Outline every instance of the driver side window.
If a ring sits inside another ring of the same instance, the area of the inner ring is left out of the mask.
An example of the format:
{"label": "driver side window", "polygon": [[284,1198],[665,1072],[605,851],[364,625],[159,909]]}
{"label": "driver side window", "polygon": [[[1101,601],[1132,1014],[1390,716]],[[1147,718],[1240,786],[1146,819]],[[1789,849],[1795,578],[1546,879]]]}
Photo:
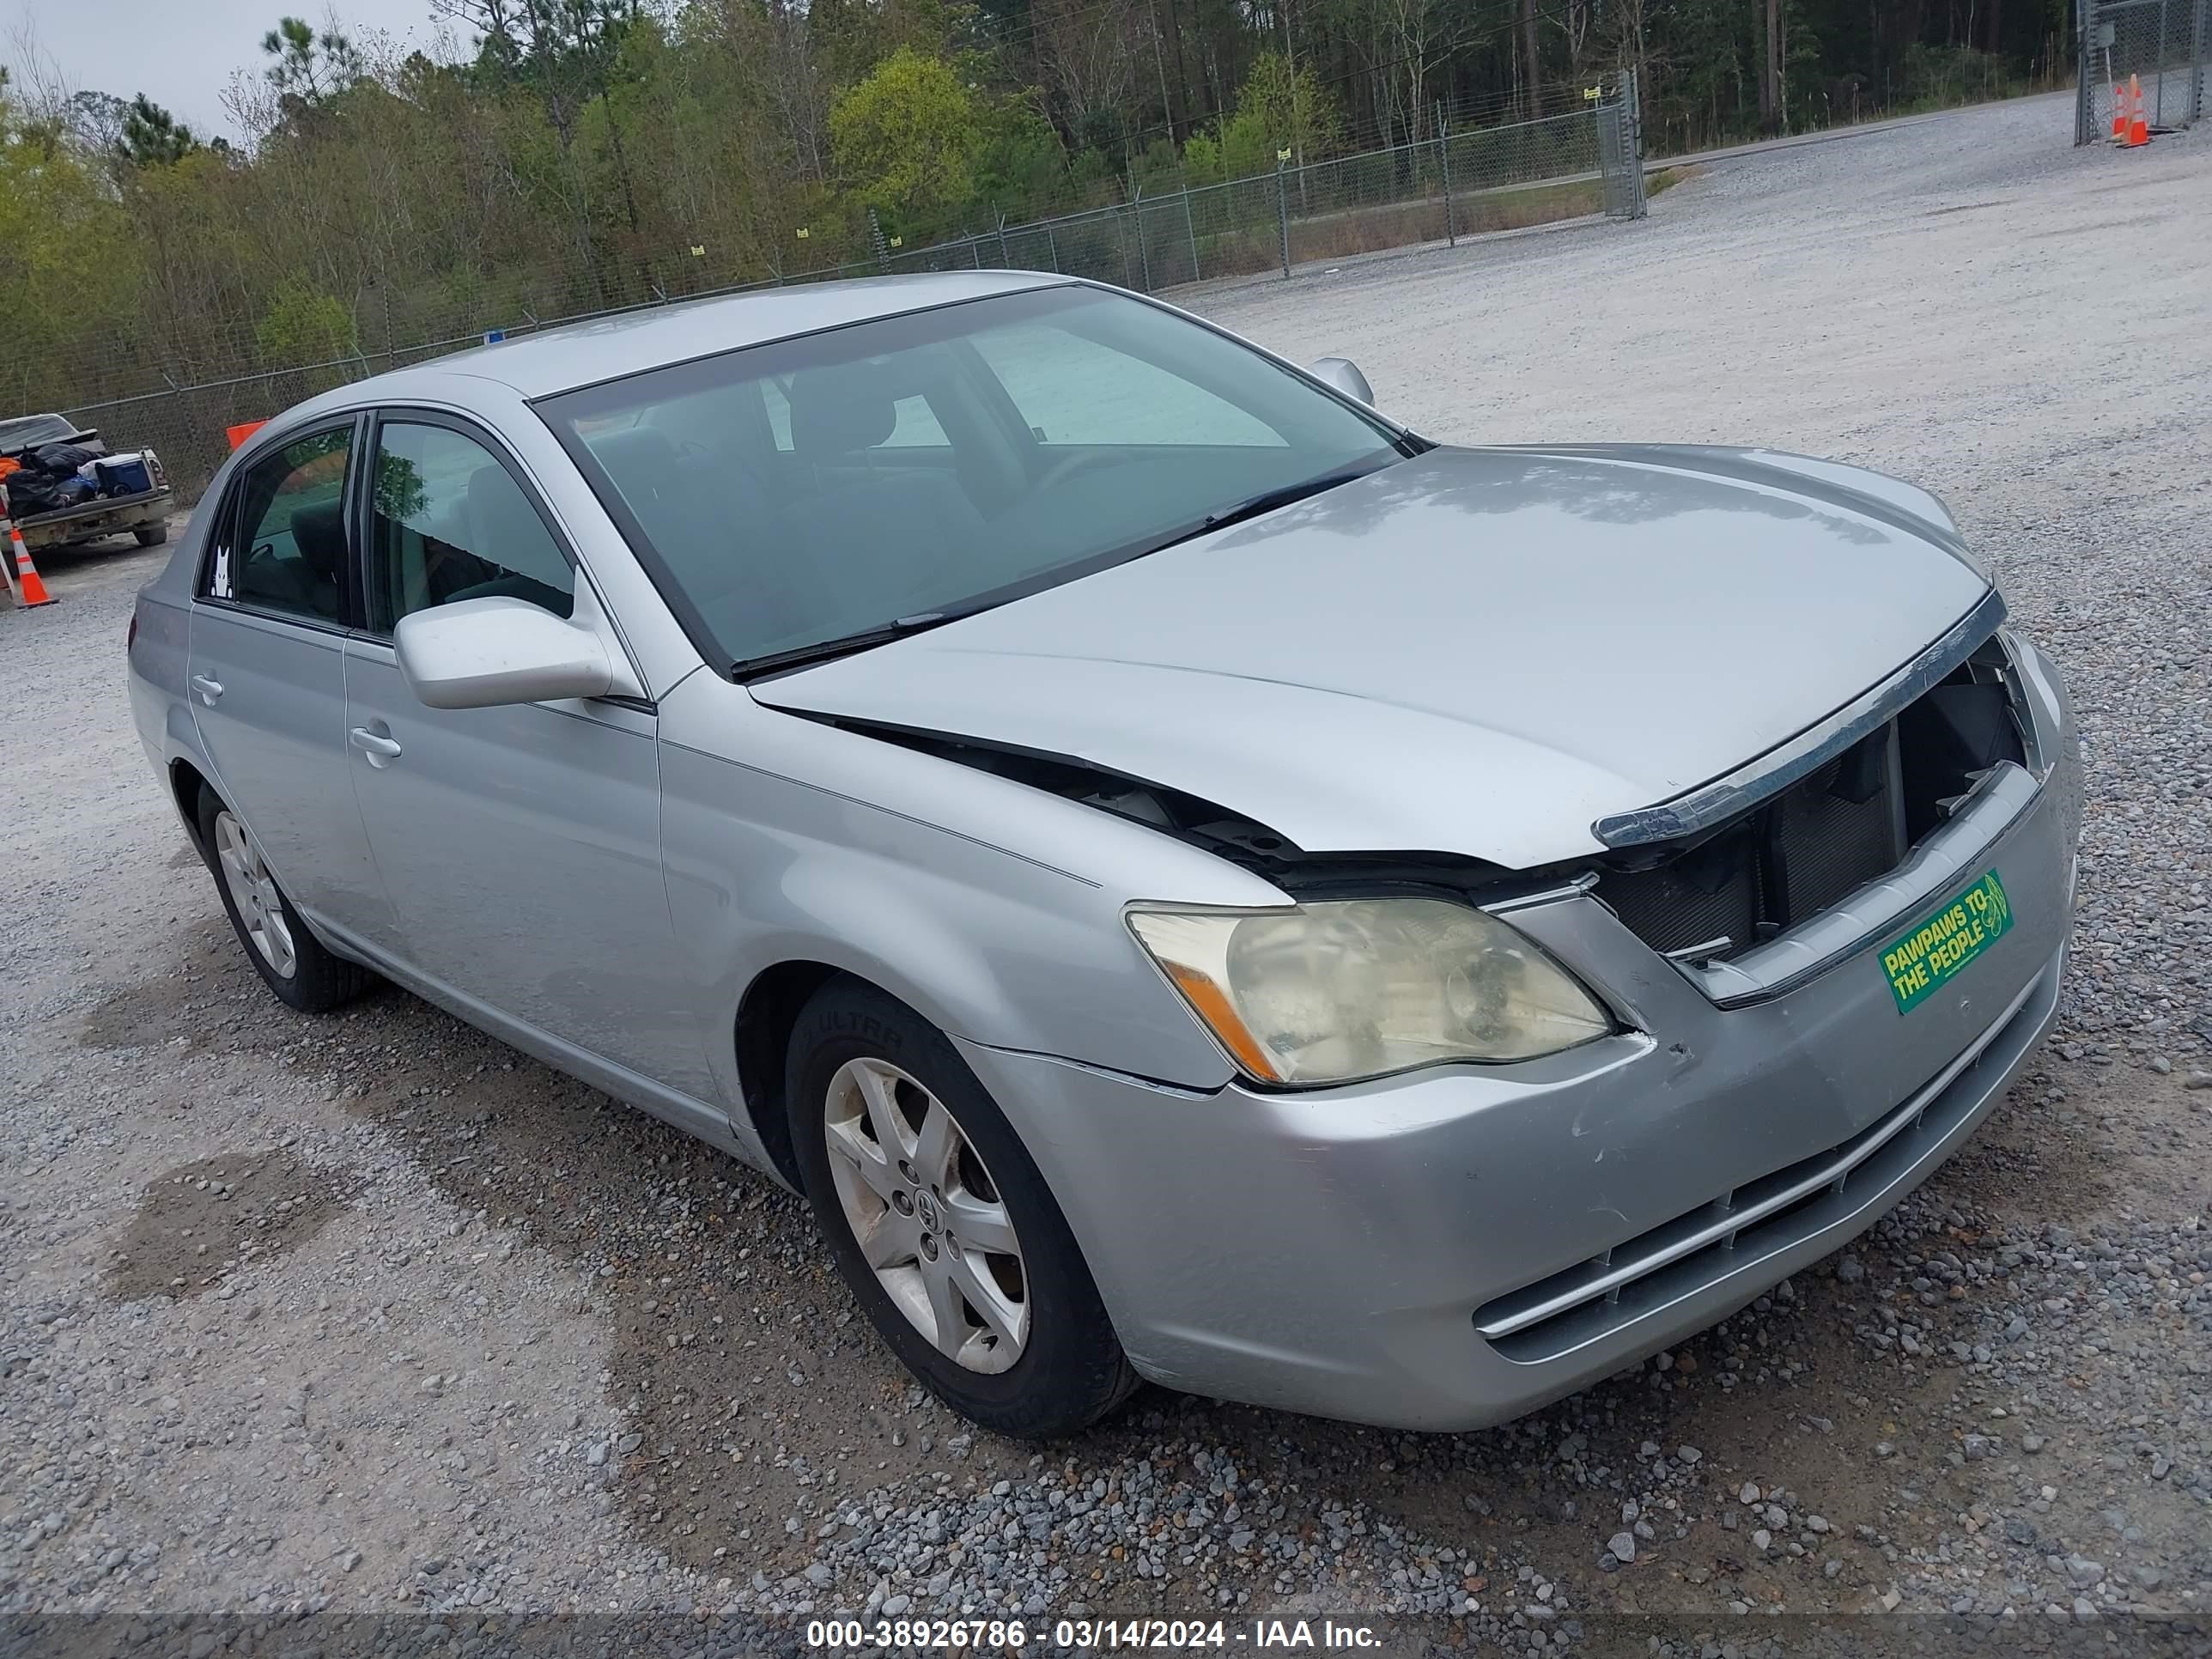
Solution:
{"label": "driver side window", "polygon": [[299,440],[252,465],[238,484],[236,532],[218,551],[210,589],[211,596],[258,609],[337,624],[343,618],[343,574],[348,545],[343,501],[345,471],[354,428],[349,425]]}
{"label": "driver side window", "polygon": [[405,615],[438,605],[488,597],[517,597],[565,618],[572,612],[574,577],[567,556],[515,477],[491,452],[471,437],[447,427],[394,420],[384,422],[379,431],[372,490],[368,581],[369,625],[387,635]]}

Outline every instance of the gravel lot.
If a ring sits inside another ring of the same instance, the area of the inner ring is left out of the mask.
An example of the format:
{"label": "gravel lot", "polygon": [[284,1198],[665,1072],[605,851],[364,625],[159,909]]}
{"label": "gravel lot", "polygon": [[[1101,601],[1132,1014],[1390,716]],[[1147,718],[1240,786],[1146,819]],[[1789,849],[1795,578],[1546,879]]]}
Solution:
{"label": "gravel lot", "polygon": [[119,669],[131,597],[161,554],[52,558],[53,609],[0,614],[6,872],[0,902],[0,1649],[58,1650],[34,1614],[249,1614],[200,1640],[156,1620],[131,1629],[192,1659],[306,1608],[376,1615],[509,1609],[666,1613],[704,1645],[757,1646],[762,1626],[816,1614],[1420,1612],[1503,1646],[1621,1647],[1628,1614],[1665,1615],[1668,1651],[1812,1638],[1747,1615],[1882,1610],[2006,1617],[2043,1634],[2130,1612],[2195,1615],[2212,1590],[2212,917],[2211,451],[2203,426],[2212,336],[2212,137],[2163,138],[2140,155],[2067,149],[2069,103],[2042,99],[1714,166],[1655,200],[1648,224],[1560,230],[1205,296],[1208,313],[1291,356],[1352,355],[1390,408],[1438,437],[1482,441],[1638,438],[1770,443],[1895,470],[1943,494],[2070,678],[2088,738],[2083,902],[2061,1035],[1968,1151],[1859,1245],[1680,1350],[1511,1426],[1468,1437],[1402,1437],[1144,1391],[1113,1425],[1048,1455],[969,1431],[908,1385],[854,1312],[800,1205],[756,1176],[390,989],[329,1020],[283,1009],[250,972],[130,730]]}

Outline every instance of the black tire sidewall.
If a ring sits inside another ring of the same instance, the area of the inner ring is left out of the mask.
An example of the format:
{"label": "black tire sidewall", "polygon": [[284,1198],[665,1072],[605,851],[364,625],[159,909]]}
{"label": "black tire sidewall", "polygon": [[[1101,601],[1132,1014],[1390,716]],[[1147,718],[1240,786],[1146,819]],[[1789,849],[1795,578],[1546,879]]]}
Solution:
{"label": "black tire sidewall", "polygon": [[314,1013],[333,1009],[357,995],[367,982],[366,970],[329,952],[314,936],[278,884],[279,900],[294,942],[295,972],[289,977],[277,974],[254,945],[230,890],[230,884],[222,867],[216,835],[216,816],[228,808],[209,788],[200,792],[197,817],[204,856],[210,867],[222,904],[246,958],[272,994],[298,1012]]}
{"label": "black tire sidewall", "polygon": [[[1134,1382],[1080,1250],[1046,1183],[1012,1126],[947,1037],[904,1004],[858,981],[838,980],[820,990],[801,1013],[791,1043],[787,1077],[793,1146],[806,1192],[842,1274],[888,1346],[942,1400],[982,1426],[1019,1438],[1054,1438],[1075,1432],[1112,1410]],[[946,1105],[988,1170],[1021,1241],[1030,1317],[1030,1336],[1021,1358],[1004,1373],[970,1372],[942,1352],[908,1319],[876,1279],[847,1223],[830,1169],[822,1103],[840,1066],[859,1057],[884,1059],[913,1076]]]}

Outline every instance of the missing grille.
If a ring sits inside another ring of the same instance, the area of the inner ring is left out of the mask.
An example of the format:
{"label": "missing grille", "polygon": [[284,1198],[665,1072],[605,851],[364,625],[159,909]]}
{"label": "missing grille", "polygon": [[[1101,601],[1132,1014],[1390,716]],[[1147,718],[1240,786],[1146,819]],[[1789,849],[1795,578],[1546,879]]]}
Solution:
{"label": "missing grille", "polygon": [[1894,869],[1921,841],[1939,828],[1981,773],[2002,760],[2025,761],[2024,746],[2000,647],[1992,644],[1873,733],[1817,770],[1693,843],[1649,849],[1602,867],[1597,892],[1628,927],[1661,954],[1694,963],[1726,960],[1788,931],[1835,905],[1853,890]]}

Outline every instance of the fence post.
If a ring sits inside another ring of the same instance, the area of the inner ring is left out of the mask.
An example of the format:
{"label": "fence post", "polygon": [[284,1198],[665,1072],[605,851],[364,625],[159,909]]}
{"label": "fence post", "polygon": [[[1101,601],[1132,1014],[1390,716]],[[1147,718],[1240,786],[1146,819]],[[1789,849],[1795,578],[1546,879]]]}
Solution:
{"label": "fence post", "polygon": [[1647,216],[1647,194],[1641,136],[1640,85],[1637,70],[1632,65],[1624,70],[1626,144],[1632,171],[1633,218],[1639,219]]}
{"label": "fence post", "polygon": [[2197,69],[2190,78],[2190,88],[2195,94],[2190,104],[2190,119],[2203,119],[2205,113],[2205,62],[2212,59],[2212,0],[2197,0]]}
{"label": "fence post", "polygon": [[1448,126],[1442,100],[1437,100],[1435,106],[1440,167],[1447,234],[1448,246],[1455,247],[1455,229],[1451,188]]}
{"label": "fence post", "polygon": [[2078,21],[2078,36],[2076,45],[2076,123],[2075,143],[2077,148],[2091,143],[2094,136],[2095,102],[2092,78],[2094,67],[2094,48],[2095,0],[2081,0],[2076,8]]}
{"label": "fence post", "polygon": [[2160,0],[2159,12],[2158,63],[2154,100],[2154,112],[2151,125],[2163,126],[2163,85],[2166,55],[2169,0]]}
{"label": "fence post", "polygon": [[2212,113],[2212,102],[2208,102],[2206,79],[2208,64],[2212,64],[2212,0],[2194,0],[2188,25],[2188,67],[2179,125],[2191,125]]}
{"label": "fence post", "polygon": [[1150,272],[1148,246],[1142,216],[1141,183],[1133,179],[1133,209],[1134,216],[1143,292],[1149,294],[1152,291]]}
{"label": "fence post", "polygon": [[1288,229],[1286,181],[1285,170],[1286,157],[1279,151],[1277,169],[1279,234],[1282,275],[1286,281],[1291,277],[1291,255]]}
{"label": "fence post", "polygon": [[1054,274],[1060,274],[1060,269],[1057,258],[1056,240],[1051,219],[1047,219],[1044,222],[1044,227],[1047,232],[1048,249]]}
{"label": "fence post", "polygon": [[1621,181],[1618,168],[1619,135],[1617,124],[1610,118],[1613,112],[1609,100],[1601,98],[1597,103],[1584,105],[1592,122],[1591,133],[1600,178],[1601,211],[1607,217],[1622,217]]}
{"label": "fence post", "polygon": [[2212,4],[2206,0],[2197,0],[2192,9],[2189,84],[2185,107],[2185,118],[2192,124],[2203,117],[2204,70],[2208,45],[2207,23],[2212,17]]}
{"label": "fence post", "polygon": [[1001,269],[1012,269],[1008,254],[1005,229],[1005,215],[1001,210],[998,215],[998,228],[997,232],[1000,258]]}
{"label": "fence post", "polygon": [[1186,228],[1192,263],[1192,281],[1195,283],[1200,279],[1201,273],[1191,205],[1191,192],[1186,177],[1182,193],[1186,221]]}
{"label": "fence post", "polygon": [[1131,264],[1128,241],[1128,228],[1129,222],[1127,204],[1124,204],[1116,212],[1120,226],[1120,239],[1124,266],[1124,288],[1134,289],[1133,274]]}

